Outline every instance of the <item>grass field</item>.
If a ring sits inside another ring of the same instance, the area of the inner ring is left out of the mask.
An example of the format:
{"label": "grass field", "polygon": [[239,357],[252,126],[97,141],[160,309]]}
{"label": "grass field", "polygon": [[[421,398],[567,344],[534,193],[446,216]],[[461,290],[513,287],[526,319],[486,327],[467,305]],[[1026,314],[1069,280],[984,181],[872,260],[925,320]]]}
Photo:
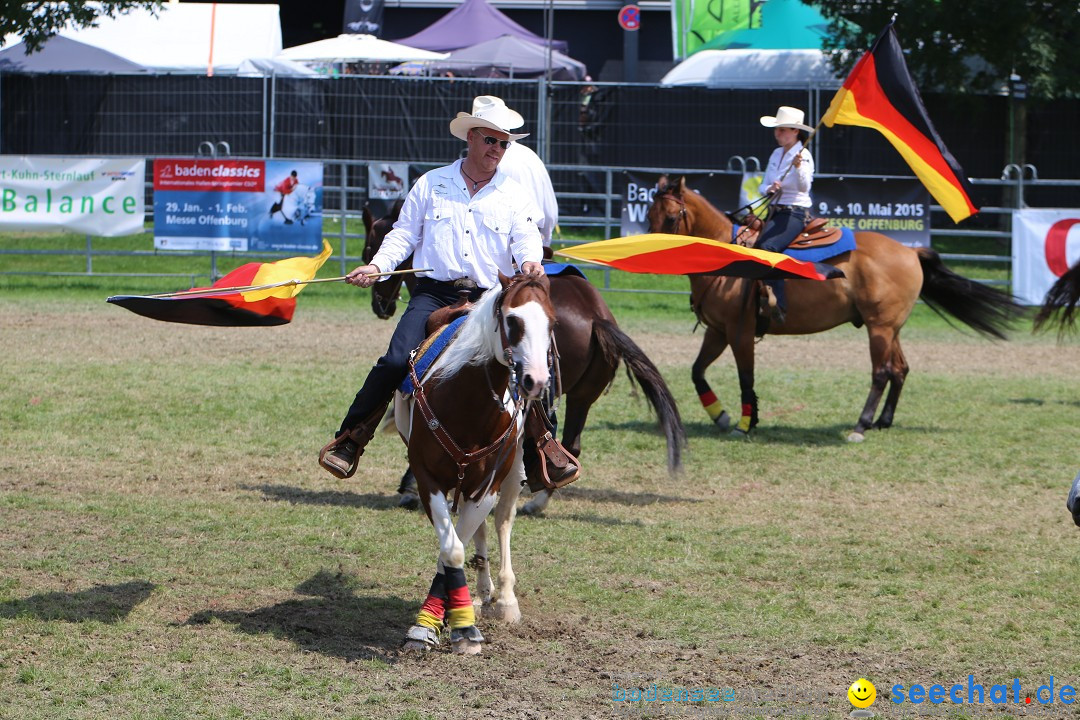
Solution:
{"label": "grass field", "polygon": [[[1080,616],[1078,532],[1063,504],[1079,458],[1080,344],[1017,330],[1010,343],[990,343],[956,331],[920,305],[903,334],[911,370],[893,430],[869,433],[862,445],[844,442],[867,396],[869,365],[865,332],[848,327],[806,338],[767,338],[757,347],[762,423],[750,442],[719,437],[695,399],[688,370],[700,340],[683,295],[610,293],[607,298],[621,324],[661,368],[679,402],[691,440],[684,473],[667,477],[662,442],[645,406],[622,374],[594,409],[584,436],[585,476],[555,499],[545,517],[518,519],[514,547],[524,621],[514,626],[480,623],[489,643],[478,658],[402,655],[397,649],[428,588],[436,554],[435,536],[423,515],[398,510],[394,493],[405,450],[395,435],[377,436],[354,480],[338,481],[317,467],[316,457],[393,328],[369,313],[367,291],[321,286],[304,291],[293,324],[267,329],[222,329],[155,323],[104,303],[110,293],[170,290],[161,279],[0,276],[0,402],[0,718],[36,719],[603,718],[628,715],[701,717],[738,706],[736,717],[847,717],[847,687],[861,676],[878,686],[877,715],[895,718],[929,706],[889,703],[892,686],[930,685],[1022,683],[1022,698],[1055,678],[1055,691],[1080,683],[1076,620]],[[953,717],[1077,717],[1072,705],[930,706]],[[730,689],[734,703],[615,701],[619,691],[655,686],[663,690]],[[726,354],[709,376],[730,407],[738,398],[733,363]]]}

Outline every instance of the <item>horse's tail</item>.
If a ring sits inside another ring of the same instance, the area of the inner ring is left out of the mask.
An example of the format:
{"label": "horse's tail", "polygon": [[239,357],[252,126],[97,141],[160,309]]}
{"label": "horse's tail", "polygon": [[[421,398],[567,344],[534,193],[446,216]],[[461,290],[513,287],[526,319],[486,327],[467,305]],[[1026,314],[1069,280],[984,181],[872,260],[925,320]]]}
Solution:
{"label": "horse's tail", "polygon": [[1011,327],[1022,312],[1022,308],[1007,294],[961,276],[946,267],[937,252],[929,248],[917,248],[917,252],[924,276],[920,297],[937,313],[948,321],[950,315],[981,334],[1006,340],[1005,331]]}
{"label": "horse's tail", "polygon": [[612,321],[597,319],[593,324],[595,336],[603,353],[615,365],[620,359],[625,363],[628,377],[639,384],[649,404],[656,413],[666,439],[668,468],[672,473],[682,468],[682,451],[687,443],[686,433],[674,398],[658,369],[639,346]]}
{"label": "horse's tail", "polygon": [[1034,331],[1039,331],[1052,325],[1058,325],[1060,336],[1075,328],[1076,317],[1075,312],[1080,301],[1080,262],[1077,262],[1054,283],[1045,296],[1043,304],[1034,319]]}

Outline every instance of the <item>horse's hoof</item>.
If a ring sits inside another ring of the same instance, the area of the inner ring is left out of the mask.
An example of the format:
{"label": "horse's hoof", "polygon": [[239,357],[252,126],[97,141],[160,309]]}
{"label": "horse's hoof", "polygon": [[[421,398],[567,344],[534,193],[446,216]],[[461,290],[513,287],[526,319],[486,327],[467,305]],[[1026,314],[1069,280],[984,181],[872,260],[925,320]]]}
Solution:
{"label": "horse's hoof", "polygon": [[416,510],[420,507],[419,495],[414,492],[405,492],[400,495],[398,502],[398,507],[411,511]]}
{"label": "horse's hoof", "polygon": [[508,604],[497,601],[493,603],[485,603],[481,609],[481,614],[483,618],[491,619],[508,624],[514,624],[521,621],[522,616],[517,602]]}
{"label": "horse's hoof", "polygon": [[864,441],[865,437],[863,433],[858,431],[854,431],[847,436],[847,441],[851,443],[860,443]]}
{"label": "horse's hoof", "polygon": [[543,490],[538,492],[526,503],[521,508],[518,512],[519,515],[534,516],[538,516],[545,511],[550,501],[551,493],[547,491]]}
{"label": "horse's hoof", "polygon": [[456,629],[451,629],[451,642],[453,653],[460,655],[476,655],[481,653],[481,644],[485,641],[483,636],[475,625],[464,628]]}
{"label": "horse's hoof", "polygon": [[403,646],[403,650],[408,651],[419,651],[424,652],[433,648],[439,644],[439,636],[436,630],[423,626],[415,625],[409,628]]}
{"label": "horse's hoof", "polygon": [[727,432],[732,426],[732,422],[731,417],[727,411],[722,411],[718,417],[714,419],[714,424],[716,425],[720,432]]}
{"label": "horse's hoof", "polygon": [[466,640],[462,640],[452,644],[453,653],[457,655],[479,655],[482,651],[482,644]]}

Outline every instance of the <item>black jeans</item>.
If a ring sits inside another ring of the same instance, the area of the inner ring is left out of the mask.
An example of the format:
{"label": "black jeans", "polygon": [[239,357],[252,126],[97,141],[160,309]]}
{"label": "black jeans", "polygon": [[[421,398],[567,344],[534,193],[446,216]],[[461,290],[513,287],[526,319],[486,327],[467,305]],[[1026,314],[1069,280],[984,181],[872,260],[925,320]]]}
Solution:
{"label": "black jeans", "polygon": [[[435,310],[454,304],[458,299],[458,289],[450,282],[441,282],[421,277],[393,334],[387,351],[375,364],[354,399],[338,431],[339,435],[352,429],[381,407],[386,405],[408,374],[408,359],[411,352],[427,338],[426,325],[428,318]],[[484,291],[479,288],[472,291],[470,300],[475,301]]]}
{"label": "black jeans", "polygon": [[761,236],[755,246],[756,248],[775,252],[782,252],[794,240],[805,225],[810,213],[808,208],[797,206],[781,206],[774,212]]}

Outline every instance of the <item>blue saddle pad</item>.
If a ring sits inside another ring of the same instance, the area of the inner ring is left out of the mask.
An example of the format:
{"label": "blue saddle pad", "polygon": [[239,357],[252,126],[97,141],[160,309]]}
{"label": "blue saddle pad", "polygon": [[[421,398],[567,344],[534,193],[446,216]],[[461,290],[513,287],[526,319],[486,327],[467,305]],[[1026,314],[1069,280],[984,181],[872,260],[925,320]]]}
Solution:
{"label": "blue saddle pad", "polygon": [[841,231],[841,238],[834,244],[821,247],[804,249],[786,248],[783,253],[799,261],[809,262],[822,262],[846,252],[854,251],[856,247],[854,232],[849,228],[843,227]]}
{"label": "blue saddle pad", "polygon": [[[430,343],[426,342],[420,346],[421,352],[415,363],[417,377],[422,378],[435,361],[448,346],[458,332],[468,316],[462,315],[443,328],[439,332]],[[411,376],[407,374],[399,389],[403,394],[412,394],[414,389]]]}
{"label": "blue saddle pad", "polygon": [[569,275],[575,275],[585,279],[586,277],[583,272],[576,266],[572,264],[543,261],[543,265],[545,272],[548,276]]}

